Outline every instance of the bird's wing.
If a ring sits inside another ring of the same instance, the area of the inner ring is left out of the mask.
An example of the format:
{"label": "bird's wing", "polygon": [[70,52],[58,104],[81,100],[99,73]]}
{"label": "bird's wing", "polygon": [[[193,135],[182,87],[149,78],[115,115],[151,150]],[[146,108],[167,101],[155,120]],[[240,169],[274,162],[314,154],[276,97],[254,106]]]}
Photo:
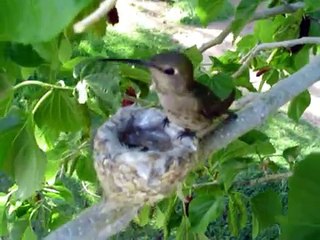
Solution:
{"label": "bird's wing", "polygon": [[235,98],[235,91],[234,89],[226,99],[222,100],[212,92],[209,88],[202,84],[198,83],[196,84],[195,84],[192,91],[195,96],[196,97],[200,100],[201,104],[202,105],[200,110],[202,115],[209,119],[211,119],[219,116],[225,113],[228,113],[228,109],[234,100]]}

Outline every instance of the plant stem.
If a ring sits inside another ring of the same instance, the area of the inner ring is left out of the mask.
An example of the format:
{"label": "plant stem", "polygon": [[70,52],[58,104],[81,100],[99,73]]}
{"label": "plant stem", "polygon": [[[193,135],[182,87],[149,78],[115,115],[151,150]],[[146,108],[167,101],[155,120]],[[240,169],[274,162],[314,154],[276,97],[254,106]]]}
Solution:
{"label": "plant stem", "polygon": [[37,110],[42,103],[51,95],[53,91],[51,90],[53,89],[50,90],[43,95],[36,104],[32,111],[33,116]]}
{"label": "plant stem", "polygon": [[26,80],[28,81],[24,81],[18,84],[13,87],[13,90],[16,90],[22,87],[26,86],[35,85],[40,86],[46,88],[56,89],[67,90],[74,90],[74,88],[72,87],[62,86],[46,83],[40,81],[34,80]]}

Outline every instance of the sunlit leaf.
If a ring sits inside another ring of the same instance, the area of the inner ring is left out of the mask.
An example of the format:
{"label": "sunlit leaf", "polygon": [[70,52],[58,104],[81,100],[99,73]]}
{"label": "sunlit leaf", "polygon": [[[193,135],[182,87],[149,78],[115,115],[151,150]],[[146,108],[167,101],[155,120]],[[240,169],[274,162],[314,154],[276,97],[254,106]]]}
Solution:
{"label": "sunlit leaf", "polygon": [[259,4],[261,0],[241,0],[241,1],[237,7],[236,9],[235,18],[232,23],[231,28],[235,36],[238,36],[242,29],[245,25],[250,19],[254,13]]}
{"label": "sunlit leaf", "polygon": [[207,25],[210,21],[216,18],[220,13],[223,8],[224,8],[226,0],[198,0],[198,3],[195,9],[195,11],[200,20],[203,25]]}
{"label": "sunlit leaf", "polygon": [[192,46],[192,47],[187,48],[184,52],[192,62],[194,68],[197,68],[200,64],[202,62],[203,58],[202,54],[196,46]]}
{"label": "sunlit leaf", "polygon": [[28,226],[23,234],[22,240],[37,240],[38,238],[34,231],[32,230],[31,226]]}
{"label": "sunlit leaf", "polygon": [[142,227],[149,223],[150,219],[151,206],[146,204],[139,210],[139,214],[138,212],[136,223],[137,221],[138,225]]}

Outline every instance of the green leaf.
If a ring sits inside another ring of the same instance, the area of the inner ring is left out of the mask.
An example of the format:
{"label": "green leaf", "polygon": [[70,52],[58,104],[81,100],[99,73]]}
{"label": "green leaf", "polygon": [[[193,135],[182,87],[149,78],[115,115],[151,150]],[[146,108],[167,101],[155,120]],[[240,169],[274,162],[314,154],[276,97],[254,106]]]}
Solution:
{"label": "green leaf", "polygon": [[275,30],[276,24],[273,24],[273,21],[270,19],[263,19],[255,22],[254,29],[254,34],[259,41],[264,43],[273,41],[273,34]]}
{"label": "green leaf", "polygon": [[300,69],[308,63],[309,63],[310,49],[310,45],[305,45],[294,57],[294,65],[296,70],[298,70]]}
{"label": "green leaf", "polygon": [[16,137],[21,130],[23,126],[24,120],[20,115],[20,112],[16,111],[11,111],[6,117],[2,118],[0,118],[0,169],[13,176],[14,174],[14,162],[12,158],[12,153],[11,155],[12,150],[13,142]]}
{"label": "green leaf", "polygon": [[69,40],[65,38],[63,38],[60,43],[58,54],[58,55],[60,62],[64,63],[68,61],[71,58],[72,54],[72,46]]}
{"label": "green leaf", "polygon": [[71,214],[67,214],[66,212],[62,211],[52,211],[52,213],[50,217],[50,221],[48,225],[48,228],[51,229],[55,229],[61,226],[71,220],[72,218]]}
{"label": "green leaf", "polygon": [[120,107],[121,95],[119,84],[120,82],[119,69],[117,64],[104,64],[104,69],[98,70],[99,73],[95,73],[91,74],[85,76],[85,80],[86,80],[89,86],[95,94],[97,96],[98,96],[111,111],[116,111]]}
{"label": "green leaf", "polygon": [[252,130],[250,131],[239,138],[241,140],[251,145],[252,147],[257,153],[262,154],[271,154],[275,152],[276,151],[275,149],[269,140],[269,137],[265,134],[260,131],[256,130]]}
{"label": "green leaf", "polygon": [[176,237],[175,239],[179,240],[192,239],[192,234],[190,230],[191,226],[189,219],[187,217],[183,216],[182,220],[179,227],[178,228],[176,233]]}
{"label": "green leaf", "polygon": [[14,167],[15,179],[17,183],[18,187],[18,191],[16,193],[18,198],[23,200],[31,196],[37,190],[41,189],[44,180],[44,176],[46,167],[46,159],[44,153],[41,151],[36,143],[33,133],[33,130],[30,122],[28,121],[25,126],[18,134],[15,139],[13,144],[12,155],[14,163]]}
{"label": "green leaf", "polygon": [[285,159],[289,162],[293,162],[297,158],[301,151],[301,149],[300,145],[298,145],[296,146],[290,147],[285,149],[282,154]]}
{"label": "green leaf", "polygon": [[288,108],[288,114],[289,118],[293,119],[294,121],[298,122],[300,118],[306,109],[310,104],[311,100],[310,93],[306,90],[291,100],[291,101]]}
{"label": "green leaf", "polygon": [[317,23],[319,22],[311,21],[309,33],[309,36],[319,37],[320,35],[320,24]]}
{"label": "green leaf", "polygon": [[305,6],[305,7],[307,10],[308,11],[313,12],[319,10],[320,10],[320,3],[319,1],[309,0],[304,0]]}
{"label": "green leaf", "polygon": [[219,180],[223,182],[226,191],[228,191],[230,187],[231,187],[236,176],[243,170],[247,169],[249,165],[253,160],[250,158],[242,158],[238,157],[238,158],[231,159],[222,163],[220,167],[220,169]]}
{"label": "green leaf", "polygon": [[239,139],[249,144],[252,144],[256,142],[257,141],[268,141],[269,139],[269,137],[265,134],[262,132],[255,129],[254,129],[241,136]]}
{"label": "green leaf", "polygon": [[44,100],[36,111],[34,117],[35,121],[40,128],[50,128],[51,131],[60,132],[68,132],[77,131],[81,129],[84,121],[84,118],[82,110],[76,99],[67,92],[63,90],[50,90],[51,92],[45,100]]}
{"label": "green leaf", "polygon": [[213,72],[216,71],[230,75],[240,68],[241,65],[233,62],[237,60],[232,59],[223,59],[211,56],[210,55],[210,59],[213,65],[212,65],[211,69]]}
{"label": "green leaf", "polygon": [[36,234],[35,233],[32,229],[31,226],[28,226],[25,231],[23,235],[22,240],[36,240],[38,239]]}
{"label": "green leaf", "polygon": [[0,10],[0,24],[1,28],[0,33],[0,41],[12,41],[24,43],[28,43],[48,41],[62,31],[82,9],[88,5],[91,1],[89,0],[71,0],[67,1],[63,0],[48,1],[36,0],[26,0],[22,1],[18,0],[2,0]]}
{"label": "green leaf", "polygon": [[296,240],[317,239],[320,234],[320,212],[317,206],[320,201],[320,190],[319,186],[320,178],[319,171],[320,173],[320,153],[312,153],[296,165],[293,176],[289,180],[288,209],[288,213],[286,218],[282,223],[282,228],[283,232],[282,239],[292,239]]}
{"label": "green leaf", "polygon": [[83,155],[83,154],[77,158],[76,169],[77,174],[80,180],[94,182],[96,182],[97,178],[96,176],[96,172],[93,165],[93,161],[92,157],[88,154]]}
{"label": "green leaf", "polygon": [[14,93],[11,89],[10,76],[9,78],[8,74],[2,73],[0,73],[0,117],[3,117],[8,111],[12,102]]}
{"label": "green leaf", "polygon": [[0,236],[4,236],[8,234],[7,226],[7,222],[8,220],[6,214],[6,206],[9,196],[10,195],[5,195],[4,193],[0,193],[0,226]]}
{"label": "green leaf", "polygon": [[224,198],[221,191],[216,192],[212,191],[199,191],[195,198],[191,202],[189,208],[189,218],[191,225],[192,231],[198,233],[202,233],[206,231],[208,225],[215,220],[222,214],[224,207]]}
{"label": "green leaf", "polygon": [[142,227],[148,224],[150,220],[150,218],[151,206],[146,204],[139,210],[139,214],[138,212],[136,223],[137,221],[138,225]]}
{"label": "green leaf", "polygon": [[279,81],[280,75],[279,77],[279,72],[275,69],[271,69],[271,70],[265,73],[262,77],[263,81],[267,83],[271,86],[272,86]]}
{"label": "green leaf", "polygon": [[227,146],[228,147],[219,151],[213,155],[213,159],[219,160],[222,163],[230,159],[247,155],[248,154],[253,153],[255,152],[250,145],[240,140],[235,140]]}
{"label": "green leaf", "polygon": [[260,193],[251,199],[251,204],[253,215],[252,222],[253,220],[253,238],[254,238],[263,230],[277,223],[277,216],[281,215],[282,207],[281,208],[281,203],[279,195],[275,192],[271,190],[267,190],[267,191]]}
{"label": "green leaf", "polygon": [[159,228],[163,228],[165,224],[165,215],[164,210],[161,209],[159,205],[156,206],[155,219],[155,225]]}
{"label": "green leaf", "polygon": [[[237,50],[243,53],[246,53],[250,51],[256,46],[258,42],[258,38],[254,35],[250,34],[242,37],[241,39],[237,44]],[[239,65],[238,68],[240,67]]]}
{"label": "green leaf", "polygon": [[48,62],[58,61],[58,40],[59,39],[55,38],[51,40],[46,42],[34,43],[32,45],[39,55]]}
{"label": "green leaf", "polygon": [[241,0],[241,1],[237,7],[235,15],[235,19],[232,22],[231,29],[234,34],[235,37],[238,36],[241,31],[248,21],[250,20],[254,13],[260,2],[260,0]]}
{"label": "green leaf", "polygon": [[25,67],[36,67],[45,62],[43,58],[41,58],[39,54],[33,49],[32,45],[27,45],[16,43],[9,43],[7,49],[7,54],[10,59],[19,65]]}
{"label": "green leaf", "polygon": [[195,11],[200,20],[200,22],[203,24],[201,25],[206,25],[212,20],[216,18],[221,12],[225,5],[225,0],[198,0],[198,3],[195,9]]}
{"label": "green leaf", "polygon": [[11,227],[9,235],[9,239],[15,240],[22,239],[23,235],[29,224],[29,221],[25,219],[19,219],[15,221],[14,221]]}
{"label": "green leaf", "polygon": [[230,76],[226,74],[222,73],[219,73],[210,78],[208,75],[204,74],[199,78],[198,77],[198,81],[209,87],[214,93],[216,95],[222,100],[223,100],[229,96],[230,94],[234,89],[233,78]]}
{"label": "green leaf", "polygon": [[246,207],[244,202],[244,198],[241,193],[237,192],[236,192],[229,194],[228,209],[228,225],[231,232],[233,236],[238,236],[241,229],[245,227],[247,222],[247,212]]}
{"label": "green leaf", "polygon": [[149,84],[150,82],[150,73],[144,69],[136,68],[126,64],[121,64],[119,68],[120,71],[122,76],[133,79]]}
{"label": "green leaf", "polygon": [[298,38],[300,29],[299,28],[302,16],[302,11],[298,11],[294,13],[286,16],[282,15],[275,16],[274,23],[277,27],[273,37],[275,41],[280,41]]}
{"label": "green leaf", "polygon": [[202,54],[196,46],[195,45],[193,46],[188,48],[184,50],[184,52],[192,62],[194,69],[200,66],[201,61],[202,63],[203,58]]}

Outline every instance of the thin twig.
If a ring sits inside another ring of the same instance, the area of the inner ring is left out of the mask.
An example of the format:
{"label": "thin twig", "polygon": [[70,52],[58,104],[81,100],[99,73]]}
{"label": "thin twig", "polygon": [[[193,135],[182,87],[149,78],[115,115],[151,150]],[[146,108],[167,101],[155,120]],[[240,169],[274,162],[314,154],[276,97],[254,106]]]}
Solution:
{"label": "thin twig", "polygon": [[286,173],[281,173],[266,175],[266,176],[255,179],[253,179],[249,181],[240,182],[239,185],[243,185],[252,186],[267,182],[281,180],[286,179],[292,176],[292,172],[284,172]]}
{"label": "thin twig", "polygon": [[[254,179],[247,181],[242,181],[236,182],[232,185],[238,186],[242,186],[244,185],[248,186],[252,186],[267,182],[281,180],[286,179],[292,176],[292,172],[287,172],[283,173],[271,174],[265,176]],[[195,184],[192,185],[192,188],[196,189],[208,186],[216,186],[221,184],[221,182],[217,181],[210,181],[212,182],[207,182]]]}
{"label": "thin twig", "polygon": [[80,33],[84,31],[87,27],[97,21],[101,18],[105,16],[115,5],[116,4],[116,0],[106,0],[102,2],[101,2],[99,6],[96,10],[86,17],[80,21],[74,24],[73,28],[75,33]]}
{"label": "thin twig", "polygon": [[[257,21],[255,20],[263,19],[281,14],[294,12],[304,7],[304,3],[302,2],[296,2],[298,3],[289,4],[260,11],[256,12],[253,16],[248,22]],[[232,30],[231,25],[232,27],[232,20],[228,25],[216,38],[205,43],[198,49],[202,52],[203,52],[212,47],[222,43],[226,37],[230,34]]]}
{"label": "thin twig", "polygon": [[66,90],[74,90],[74,88],[72,87],[56,85],[51,84],[42,82],[41,81],[33,80],[28,80],[17,84],[18,85],[13,86],[13,90],[16,90],[22,87],[27,86],[35,85],[47,88],[57,89]]}
{"label": "thin twig", "polygon": [[246,70],[249,65],[251,61],[260,51],[264,50],[277,48],[284,47],[286,48],[302,44],[320,44],[320,37],[304,37],[302,38],[296,39],[283,41],[279,42],[263,43],[258,45],[249,52],[250,53],[246,55],[246,58],[244,58],[240,68],[232,75],[233,79],[238,77]]}

